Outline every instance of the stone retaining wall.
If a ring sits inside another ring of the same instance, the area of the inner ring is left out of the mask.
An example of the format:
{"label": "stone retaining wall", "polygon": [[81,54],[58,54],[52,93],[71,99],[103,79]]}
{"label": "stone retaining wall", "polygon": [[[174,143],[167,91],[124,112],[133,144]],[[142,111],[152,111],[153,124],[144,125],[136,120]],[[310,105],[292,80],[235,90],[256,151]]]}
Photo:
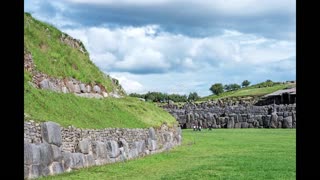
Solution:
{"label": "stone retaining wall", "polygon": [[296,104],[284,105],[276,105],[260,106],[246,105],[224,106],[219,105],[206,102],[206,103],[197,104],[187,103],[183,107],[179,107],[175,105],[167,105],[162,107],[166,110],[176,118],[182,128],[191,128],[195,125],[201,125],[204,129],[211,125],[215,128],[296,128]]}
{"label": "stone retaining wall", "polygon": [[45,176],[57,174],[70,171],[81,168],[112,163],[119,161],[124,161],[135,158],[168,150],[177,145],[180,145],[182,140],[180,128],[175,126],[170,128],[163,124],[159,129],[150,128],[145,129],[108,128],[99,130],[75,128],[71,126],[66,128],[62,127],[58,124],[53,122],[37,123],[30,121],[24,123],[24,178],[35,178],[41,176]]}

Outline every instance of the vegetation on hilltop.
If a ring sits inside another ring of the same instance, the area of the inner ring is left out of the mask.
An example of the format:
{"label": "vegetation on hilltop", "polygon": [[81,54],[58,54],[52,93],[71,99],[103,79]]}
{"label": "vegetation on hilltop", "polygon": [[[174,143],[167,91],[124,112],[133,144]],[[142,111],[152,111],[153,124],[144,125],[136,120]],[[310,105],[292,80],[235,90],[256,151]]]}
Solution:
{"label": "vegetation on hilltop", "polygon": [[62,36],[68,36],[51,25],[34,19],[29,13],[24,13],[24,46],[27,51],[31,52],[36,69],[41,72],[57,78],[71,77],[86,83],[99,83],[106,87],[108,93],[118,89],[120,94],[124,95],[124,92],[118,83],[113,83],[111,78],[100,71],[98,67],[90,60],[89,55],[80,40],[80,45],[84,52],[82,52],[78,49],[72,47],[61,41]]}

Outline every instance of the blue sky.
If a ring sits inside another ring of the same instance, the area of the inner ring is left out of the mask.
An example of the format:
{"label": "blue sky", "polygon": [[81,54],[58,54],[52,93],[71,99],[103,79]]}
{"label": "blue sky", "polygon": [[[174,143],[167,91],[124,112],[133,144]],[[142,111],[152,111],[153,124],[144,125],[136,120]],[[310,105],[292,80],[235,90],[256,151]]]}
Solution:
{"label": "blue sky", "polygon": [[253,83],[257,83],[269,79],[276,81],[296,80],[296,4],[294,0],[216,0],[212,1],[184,0],[59,0],[52,1],[44,0],[25,0],[25,12],[30,12],[35,18],[49,23],[84,43],[90,54],[91,60],[104,72],[118,79],[127,92],[144,93],[150,91],[157,91],[171,93],[187,94],[194,91],[203,96],[211,94],[209,87],[215,83],[240,83],[247,79]]}

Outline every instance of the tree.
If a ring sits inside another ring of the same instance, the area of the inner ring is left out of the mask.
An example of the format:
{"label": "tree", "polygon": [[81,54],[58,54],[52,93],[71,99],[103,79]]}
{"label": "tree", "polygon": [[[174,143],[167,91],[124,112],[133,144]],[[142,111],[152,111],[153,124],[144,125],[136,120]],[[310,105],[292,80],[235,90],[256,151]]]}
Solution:
{"label": "tree", "polygon": [[222,93],[223,91],[224,93],[223,86],[221,83],[217,83],[215,84],[214,84],[210,87],[209,91],[210,89],[214,94],[218,95]]}
{"label": "tree", "polygon": [[229,85],[224,85],[224,90],[226,91],[230,91],[231,90],[231,86]]}
{"label": "tree", "polygon": [[230,84],[229,87],[230,85],[230,90],[233,91],[237,90],[241,88],[241,86],[237,84]]}
{"label": "tree", "polygon": [[196,92],[190,92],[189,97],[188,95],[188,100],[191,101],[195,101],[199,99],[200,98]]}
{"label": "tree", "polygon": [[246,87],[250,85],[251,82],[247,80],[244,80],[242,83],[242,87]]}

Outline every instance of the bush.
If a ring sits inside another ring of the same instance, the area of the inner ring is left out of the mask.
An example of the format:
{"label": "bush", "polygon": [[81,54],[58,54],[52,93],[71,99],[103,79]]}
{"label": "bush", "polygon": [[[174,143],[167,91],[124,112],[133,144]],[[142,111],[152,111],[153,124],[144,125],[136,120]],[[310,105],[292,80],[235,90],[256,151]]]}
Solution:
{"label": "bush", "polygon": [[242,87],[246,87],[250,85],[251,82],[247,81],[249,80],[244,80],[242,83]]}

